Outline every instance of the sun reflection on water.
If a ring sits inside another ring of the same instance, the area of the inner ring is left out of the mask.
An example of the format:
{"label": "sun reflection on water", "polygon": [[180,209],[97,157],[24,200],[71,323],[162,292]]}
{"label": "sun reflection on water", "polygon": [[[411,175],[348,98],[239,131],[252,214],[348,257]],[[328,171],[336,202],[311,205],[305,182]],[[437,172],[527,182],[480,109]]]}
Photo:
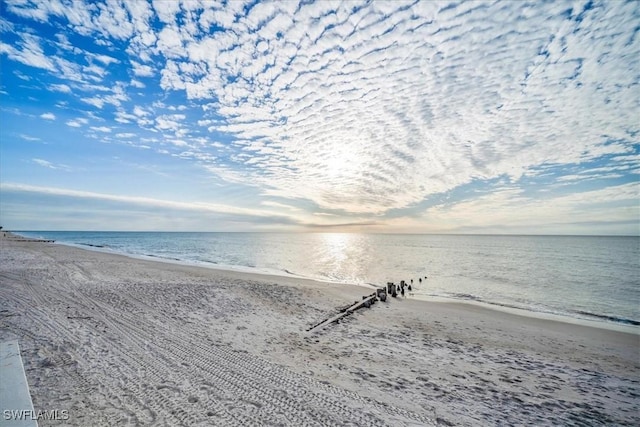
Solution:
{"label": "sun reflection on water", "polygon": [[322,233],[320,236],[323,241],[328,257],[334,261],[334,263],[341,263],[347,258],[347,251],[351,245],[352,235],[341,233]]}
{"label": "sun reflection on water", "polygon": [[324,269],[323,274],[329,278],[352,281],[358,283],[365,279],[368,270],[371,253],[368,243],[361,235],[352,233],[323,233],[315,235],[318,244],[314,253],[315,258],[314,262],[323,265]]}

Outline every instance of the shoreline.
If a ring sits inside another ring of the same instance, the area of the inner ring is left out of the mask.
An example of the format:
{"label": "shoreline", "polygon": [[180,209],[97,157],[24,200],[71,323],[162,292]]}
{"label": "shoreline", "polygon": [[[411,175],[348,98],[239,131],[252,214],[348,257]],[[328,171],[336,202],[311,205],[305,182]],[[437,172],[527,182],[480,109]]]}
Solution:
{"label": "shoreline", "polygon": [[[443,296],[429,296],[421,294],[415,294],[408,298],[421,301],[450,304],[465,304],[482,307],[487,310],[508,313],[514,315],[528,318],[548,320],[640,335],[640,326],[630,322],[637,321],[625,319],[617,320],[606,319],[607,315],[594,314],[590,315],[580,314],[559,313],[484,301],[469,300]],[[285,271],[260,271],[258,267],[223,265],[201,261],[192,261],[184,259],[177,259],[155,255],[126,253],[105,247],[88,244],[79,244],[55,241],[55,244],[96,252],[123,256],[129,258],[199,268],[203,268],[223,272],[232,272],[254,276],[259,279],[271,278],[276,279],[289,279],[309,281],[325,284],[363,288],[363,292],[371,291],[377,287],[384,287],[384,284],[376,285],[324,280],[319,278],[308,277]],[[12,233],[28,240],[38,241],[46,243],[53,243],[53,241],[45,241]]]}
{"label": "shoreline", "polygon": [[[21,242],[30,241],[37,243],[48,243],[94,252],[123,257],[128,259],[167,264],[191,268],[201,268],[225,274],[236,275],[241,279],[267,281],[280,280],[286,283],[292,280],[298,282],[311,283],[322,286],[344,286],[348,289],[361,288],[361,293],[369,293],[377,287],[385,287],[382,285],[376,286],[369,284],[363,284],[329,281],[289,273],[269,272],[260,272],[257,268],[241,266],[224,265],[202,262],[194,262],[186,260],[169,258],[153,255],[140,255],[117,251],[107,248],[96,246],[44,240],[25,237]],[[444,304],[470,306],[493,312],[505,313],[513,316],[587,327],[608,330],[640,336],[640,327],[620,322],[576,317],[562,314],[545,312],[481,301],[456,299],[452,297],[414,295],[406,298],[397,297],[397,300],[411,300],[423,302],[429,304]]]}
{"label": "shoreline", "polygon": [[[597,319],[585,317],[575,317],[559,313],[553,313],[482,301],[458,299],[452,297],[419,295],[404,298],[431,303],[470,305],[480,307],[486,310],[507,313],[515,316],[553,321],[627,333],[636,335],[640,335],[640,326],[618,321]],[[220,265],[212,263],[191,261],[180,259],[166,258],[154,255],[139,255],[116,251],[106,248],[59,242],[54,243],[79,249],[123,256],[128,258],[198,268],[203,268],[221,272],[236,273],[262,280],[269,278],[278,279],[289,279],[312,282],[322,285],[332,285],[362,288],[363,293],[369,292],[373,289],[385,287],[384,285],[362,284],[323,280],[287,272],[260,272],[258,268],[242,266]]]}
{"label": "shoreline", "polygon": [[0,241],[0,340],[19,339],[35,410],[69,410],[69,420],[40,425],[107,425],[111,424],[172,425],[302,424],[411,425],[470,425],[521,424],[552,425],[577,423],[632,425],[639,423],[640,367],[640,337],[634,334],[510,314],[469,304],[432,302],[390,298],[314,333],[304,329],[369,293],[367,288],[330,284],[311,280],[244,273],[139,259],[56,244]]}

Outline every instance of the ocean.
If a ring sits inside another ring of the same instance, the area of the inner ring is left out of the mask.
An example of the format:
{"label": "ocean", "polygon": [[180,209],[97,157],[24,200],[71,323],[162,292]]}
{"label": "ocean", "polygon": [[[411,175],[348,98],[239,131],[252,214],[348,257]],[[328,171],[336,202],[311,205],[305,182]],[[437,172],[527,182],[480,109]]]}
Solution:
{"label": "ocean", "polygon": [[366,284],[383,286],[388,282],[413,281],[411,298],[468,301],[495,307],[636,326],[640,327],[640,237],[470,235],[437,235],[314,233],[87,232],[20,231],[23,236],[51,239],[61,243],[132,255],[234,270],[309,278],[348,284]]}

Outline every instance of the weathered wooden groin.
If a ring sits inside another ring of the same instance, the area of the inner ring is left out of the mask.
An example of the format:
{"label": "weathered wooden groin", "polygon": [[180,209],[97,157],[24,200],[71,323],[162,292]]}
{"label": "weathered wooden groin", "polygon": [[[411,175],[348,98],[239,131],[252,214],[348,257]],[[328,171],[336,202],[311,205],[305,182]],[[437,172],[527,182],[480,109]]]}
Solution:
{"label": "weathered wooden groin", "polygon": [[[350,315],[357,310],[363,307],[368,308],[377,301],[386,301],[388,295],[389,295],[395,298],[400,293],[403,298],[405,295],[405,288],[410,295],[411,295],[413,280],[412,278],[408,284],[405,280],[401,280],[399,286],[392,282],[388,282],[385,288],[379,288],[372,294],[363,296],[361,301],[356,301],[353,304],[342,309],[338,313],[315,324],[307,329],[308,332],[319,330],[332,323],[337,323],[342,319]],[[422,283],[422,278],[418,278],[419,282]],[[426,275],[423,279],[427,279]]]}
{"label": "weathered wooden groin", "polygon": [[350,315],[357,310],[364,307],[368,308],[378,300],[385,301],[386,299],[386,289],[378,289],[373,294],[363,296],[361,301],[357,301],[350,306],[342,310],[338,314],[323,320],[307,329],[307,331],[312,331],[319,330],[332,323],[338,323],[341,319]]}

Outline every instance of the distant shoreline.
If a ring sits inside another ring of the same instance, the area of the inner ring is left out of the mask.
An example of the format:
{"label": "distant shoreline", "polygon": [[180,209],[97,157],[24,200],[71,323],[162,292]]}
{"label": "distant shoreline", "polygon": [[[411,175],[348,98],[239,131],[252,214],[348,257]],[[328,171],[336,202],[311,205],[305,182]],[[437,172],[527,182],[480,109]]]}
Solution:
{"label": "distant shoreline", "polygon": [[13,241],[20,242],[28,242],[49,243],[53,243],[56,241],[52,239],[42,239],[23,236],[14,232],[4,231],[0,231],[0,237],[6,239]]}
{"label": "distant shoreline", "polygon": [[308,234],[361,234],[409,236],[413,235],[426,236],[473,236],[518,237],[609,237],[640,238],[640,234],[633,235],[625,234],[530,234],[508,233],[407,233],[409,232],[402,233],[364,232],[347,232],[311,231],[169,231],[165,230],[156,231],[142,230],[144,231],[124,230],[13,230],[14,233],[77,233],[81,232],[100,233],[156,233],[179,234],[198,234],[202,233],[209,234]]}

